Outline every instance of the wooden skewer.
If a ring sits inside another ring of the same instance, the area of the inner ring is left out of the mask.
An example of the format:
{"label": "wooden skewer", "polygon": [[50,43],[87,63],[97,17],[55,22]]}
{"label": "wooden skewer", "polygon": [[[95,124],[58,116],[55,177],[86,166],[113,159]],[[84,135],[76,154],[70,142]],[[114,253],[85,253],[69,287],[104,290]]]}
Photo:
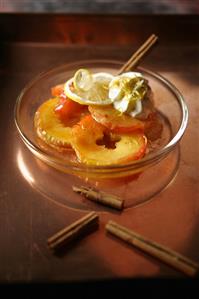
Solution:
{"label": "wooden skewer", "polygon": [[95,212],[91,212],[85,216],[63,229],[58,232],[47,240],[47,243],[50,249],[54,250],[58,249],[63,245],[65,245],[74,240],[87,234],[98,227],[99,221],[99,217]]}
{"label": "wooden skewer", "polygon": [[152,34],[145,42],[130,58],[121,68],[118,72],[118,75],[124,72],[130,71],[130,70],[134,68],[139,64],[141,60],[147,53],[157,41],[158,39],[158,37],[154,34]]}
{"label": "wooden skewer", "polygon": [[106,226],[106,230],[110,233],[122,240],[130,244],[155,257],[187,275],[190,276],[195,276],[198,272],[199,268],[199,264],[196,263],[182,255],[166,247],[144,237],[127,228],[112,221],[109,221]]}

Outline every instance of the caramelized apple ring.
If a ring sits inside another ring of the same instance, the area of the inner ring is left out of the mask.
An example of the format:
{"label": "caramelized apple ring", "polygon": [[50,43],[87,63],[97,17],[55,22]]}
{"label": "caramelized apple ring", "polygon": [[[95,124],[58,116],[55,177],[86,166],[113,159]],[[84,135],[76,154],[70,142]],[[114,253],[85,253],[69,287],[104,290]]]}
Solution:
{"label": "caramelized apple ring", "polygon": [[124,134],[113,134],[105,127],[94,120],[91,115],[87,115],[76,125],[72,128],[73,140],[72,147],[73,147],[80,162],[89,165],[96,165],[101,166],[115,164],[127,163],[134,160],[140,159],[144,155],[146,150],[147,140],[145,136],[141,133],[135,133],[130,135]]}
{"label": "caramelized apple ring", "polygon": [[58,147],[71,147],[72,137],[71,131],[72,131],[71,127],[64,124],[63,123],[55,112],[55,107],[59,104],[59,100],[58,98],[54,98],[47,101],[46,101],[40,106],[35,115],[34,123],[37,135],[40,138],[46,143],[51,146]]}
{"label": "caramelized apple ring", "polygon": [[89,110],[93,118],[98,122],[102,124],[108,128],[113,132],[118,133],[131,133],[137,131],[144,131],[144,122],[141,121],[126,114],[122,113],[121,113],[115,109],[114,109],[112,105],[110,105],[105,107],[93,106],[89,106]]}

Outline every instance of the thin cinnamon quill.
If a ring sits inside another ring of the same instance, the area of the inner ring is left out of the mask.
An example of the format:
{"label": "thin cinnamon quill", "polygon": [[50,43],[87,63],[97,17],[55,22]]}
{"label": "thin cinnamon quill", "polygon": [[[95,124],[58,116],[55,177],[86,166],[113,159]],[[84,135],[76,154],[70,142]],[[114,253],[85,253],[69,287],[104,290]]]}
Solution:
{"label": "thin cinnamon quill", "polygon": [[99,215],[94,212],[90,213],[61,230],[47,240],[47,243],[50,249],[54,250],[58,249],[64,245],[65,245],[89,233],[95,229],[97,229],[99,224]]}
{"label": "thin cinnamon quill", "polygon": [[158,38],[155,34],[152,34],[145,42],[130,58],[121,68],[118,72],[118,75],[124,72],[130,71],[131,69],[135,68],[149,51],[155,44],[157,42]]}
{"label": "thin cinnamon quill", "polygon": [[198,272],[199,268],[199,264],[196,263],[184,256],[166,247],[144,237],[127,228],[112,221],[109,221],[106,226],[106,230],[110,233],[122,240],[140,249],[145,252],[166,263],[176,269],[180,271],[189,276],[195,276]]}
{"label": "thin cinnamon quill", "polygon": [[94,189],[90,187],[81,186],[81,187],[74,186],[72,187],[74,192],[79,193],[83,195],[87,198],[93,201],[110,207],[114,208],[118,210],[122,210],[124,206],[124,200],[114,195],[110,194],[97,190]]}

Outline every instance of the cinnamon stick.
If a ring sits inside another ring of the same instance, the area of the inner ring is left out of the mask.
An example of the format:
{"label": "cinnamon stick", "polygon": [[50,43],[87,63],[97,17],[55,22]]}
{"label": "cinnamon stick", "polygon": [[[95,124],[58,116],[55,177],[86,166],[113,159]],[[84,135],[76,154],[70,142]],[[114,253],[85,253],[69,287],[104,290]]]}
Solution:
{"label": "cinnamon stick", "polygon": [[124,72],[130,71],[131,69],[135,68],[149,51],[155,44],[157,42],[158,38],[155,34],[152,34],[145,42],[129,59],[121,68],[118,73],[118,75]]}
{"label": "cinnamon stick", "polygon": [[164,246],[146,238],[123,226],[116,223],[117,222],[109,221],[106,226],[106,230],[110,233],[122,240],[136,247],[158,259],[189,276],[195,276],[198,272],[199,268],[199,264],[196,263],[184,256]]}
{"label": "cinnamon stick", "polygon": [[99,223],[99,215],[94,212],[90,213],[61,230],[47,240],[47,243],[50,249],[54,250],[58,249],[64,245],[65,245],[89,233],[98,227]]}
{"label": "cinnamon stick", "polygon": [[96,202],[104,205],[109,206],[118,210],[122,210],[124,206],[124,200],[114,195],[110,194],[94,189],[90,187],[81,186],[81,187],[74,186],[72,187],[74,192],[79,193],[89,199]]}

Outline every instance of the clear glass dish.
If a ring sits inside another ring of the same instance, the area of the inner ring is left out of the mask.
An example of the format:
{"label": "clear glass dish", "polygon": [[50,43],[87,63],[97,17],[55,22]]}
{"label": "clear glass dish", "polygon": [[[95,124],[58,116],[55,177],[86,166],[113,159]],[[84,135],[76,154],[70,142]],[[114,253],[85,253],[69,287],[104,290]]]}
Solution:
{"label": "clear glass dish", "polygon": [[[123,63],[116,61],[97,60],[95,61],[81,61],[74,63],[64,65],[43,73],[32,81],[23,89],[16,102],[15,109],[15,121],[17,128],[24,143],[35,156],[46,165],[51,166],[50,169],[56,169],[60,178],[67,174],[78,177],[83,178],[84,182],[90,182],[99,186],[106,191],[115,188],[115,193],[118,193],[114,186],[119,186],[123,183],[129,187],[127,202],[127,207],[144,201],[164,188],[172,179],[176,172],[179,156],[179,152],[176,148],[186,128],[188,120],[188,111],[183,97],[174,85],[160,75],[149,70],[142,68],[138,69],[144,76],[148,80],[154,94],[154,103],[156,108],[164,123],[164,127],[162,137],[158,144],[154,148],[154,150],[150,152],[143,158],[127,164],[104,166],[90,166],[75,162],[72,158],[70,154],[65,156],[47,148],[38,143],[34,129],[34,115],[39,106],[45,101],[51,97],[51,88],[58,84],[64,83],[67,79],[72,77],[77,69],[84,67],[96,72],[106,71],[115,75]],[[51,187],[49,184],[46,190],[46,186],[40,186],[40,191],[44,191],[48,195],[53,193],[54,198],[62,199],[62,194],[54,194],[54,190],[45,191]],[[163,178],[157,178],[159,170],[163,172]],[[156,185],[150,186],[153,181],[153,176],[156,176]],[[133,182],[133,190],[136,191],[133,196],[130,184]],[[41,176],[35,168],[34,172]],[[46,181],[43,177],[39,181]],[[62,181],[59,177],[56,181]],[[144,186],[144,189],[140,186]]]}

